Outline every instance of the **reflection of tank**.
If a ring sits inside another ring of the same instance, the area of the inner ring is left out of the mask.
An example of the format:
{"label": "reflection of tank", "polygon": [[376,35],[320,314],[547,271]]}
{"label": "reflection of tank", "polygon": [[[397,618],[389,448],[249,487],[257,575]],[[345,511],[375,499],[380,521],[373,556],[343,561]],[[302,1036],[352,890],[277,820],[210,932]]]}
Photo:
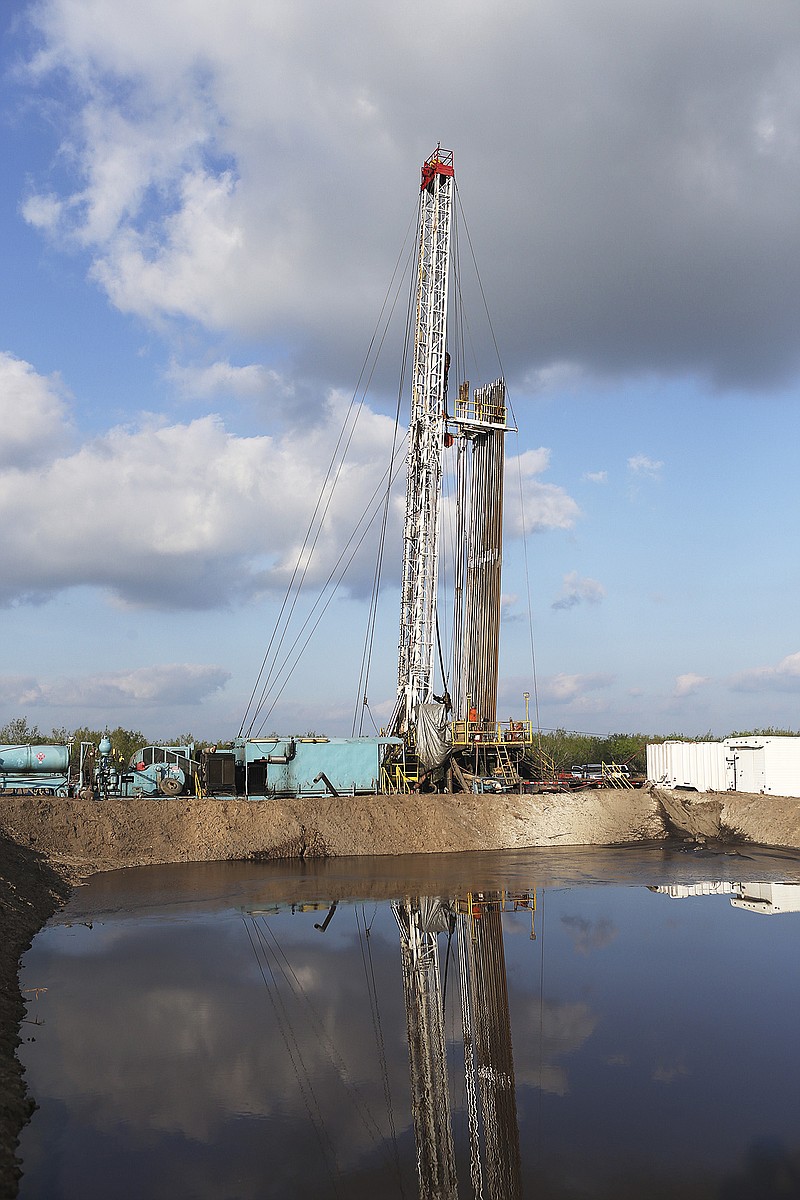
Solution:
{"label": "reflection of tank", "polygon": [[66,795],[69,779],[70,746],[66,745],[38,745],[18,744],[0,746],[0,790],[45,790]]}
{"label": "reflection of tank", "polygon": [[674,899],[682,899],[692,897],[701,897],[715,895],[728,895],[736,891],[736,885],[727,881],[702,881],[690,884],[651,885],[647,889],[654,893],[668,896]]}
{"label": "reflection of tank", "polygon": [[731,900],[731,906],[738,908],[767,915],[800,911],[800,884],[764,882],[766,883],[751,883],[734,885],[736,894]]}
{"label": "reflection of tank", "polygon": [[723,895],[730,895],[732,907],[765,914],[774,914],[790,912],[800,912],[800,884],[764,882],[742,883],[723,881],[703,881],[692,884],[655,885],[647,887],[649,891],[677,899]]}

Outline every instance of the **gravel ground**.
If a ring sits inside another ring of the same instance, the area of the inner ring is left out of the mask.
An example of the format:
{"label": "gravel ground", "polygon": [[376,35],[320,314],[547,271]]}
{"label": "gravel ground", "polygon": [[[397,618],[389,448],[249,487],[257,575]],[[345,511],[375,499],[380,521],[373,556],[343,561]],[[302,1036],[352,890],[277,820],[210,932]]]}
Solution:
{"label": "gravel ground", "polygon": [[0,798],[0,903],[3,909],[0,942],[0,1200],[16,1197],[19,1174],[15,1153],[18,1134],[33,1109],[15,1053],[25,1009],[18,978],[19,961],[37,931],[67,898],[73,886],[91,873],[123,867],[173,862],[468,851],[546,846],[618,845],[673,837],[755,843],[766,846],[800,848],[800,800],[729,793],[698,795],[651,788],[646,790],[527,796],[407,796],[276,801],[146,800],[91,802],[32,796]]}

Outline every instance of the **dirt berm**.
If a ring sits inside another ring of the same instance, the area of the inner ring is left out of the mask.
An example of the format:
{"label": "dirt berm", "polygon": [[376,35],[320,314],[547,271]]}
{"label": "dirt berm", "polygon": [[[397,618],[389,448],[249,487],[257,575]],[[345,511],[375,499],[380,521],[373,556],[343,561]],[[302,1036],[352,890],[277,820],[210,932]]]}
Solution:
{"label": "dirt berm", "polygon": [[15,1054],[24,1007],[18,984],[18,962],[39,928],[66,899],[73,885],[94,872],[139,865],[194,861],[453,852],[549,846],[614,845],[671,838],[752,842],[767,846],[800,848],[800,800],[729,793],[697,795],[649,789],[530,796],[437,795],[252,801],[179,799],[92,802],[51,797],[0,797],[0,902],[3,908],[0,935],[0,1198],[16,1196],[19,1168],[14,1156],[18,1134],[31,1109]]}

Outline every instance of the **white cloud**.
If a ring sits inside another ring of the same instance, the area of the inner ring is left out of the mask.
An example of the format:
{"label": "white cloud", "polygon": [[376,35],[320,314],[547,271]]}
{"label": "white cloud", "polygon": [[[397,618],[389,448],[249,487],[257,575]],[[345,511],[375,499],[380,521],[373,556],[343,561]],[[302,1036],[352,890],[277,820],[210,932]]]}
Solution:
{"label": "white cloud", "polygon": [[731,690],[742,692],[765,691],[800,692],[800,651],[787,656],[776,665],[756,668],[744,671],[733,677],[730,683]]}
{"label": "white cloud", "polygon": [[660,477],[664,464],[662,461],[656,461],[643,454],[638,454],[628,459],[627,464],[629,469],[634,475],[647,478],[656,479]]}
{"label": "white cloud", "polygon": [[676,677],[676,684],[673,695],[677,698],[686,697],[696,694],[702,687],[710,681],[708,677],[702,676],[692,673],[685,673]]}
{"label": "white cloud", "polygon": [[[48,183],[24,205],[28,220],[88,248],[96,278],[121,309],[150,317],[179,314],[239,333],[275,331],[302,338],[312,326],[330,354],[377,310],[390,260],[384,230],[402,231],[414,202],[416,165],[433,146],[419,140],[434,112],[462,157],[477,218],[472,237],[508,277],[508,263],[535,264],[487,291],[506,295],[511,370],[545,391],[576,372],[705,372],[721,379],[775,378],[797,364],[796,333],[786,315],[797,289],[798,233],[793,201],[800,176],[797,71],[800,37],[792,5],[770,4],[769,16],[743,0],[676,0],[668,5],[613,4],[600,27],[594,3],[482,6],[472,2],[459,29],[457,54],[442,57],[439,48],[453,37],[453,6],[431,6],[423,40],[405,12],[349,0],[332,6],[276,0],[138,0],[44,0],[28,9],[39,43],[28,77],[59,94],[61,196]],[[497,194],[494,163],[514,158],[516,187]],[[481,66],[490,59],[506,86],[494,90]],[[540,119],[521,125],[510,116],[534,110]]]}
{"label": "white cloud", "polygon": [[507,533],[518,536],[539,532],[549,529],[568,529],[573,527],[580,514],[579,506],[561,486],[541,482],[537,477],[549,468],[550,452],[547,448],[541,447],[507,459],[505,474],[505,527]]}
{"label": "white cloud", "polygon": [[517,606],[519,602],[519,598],[516,594],[510,593],[503,593],[500,598],[501,616],[501,620],[505,623],[507,623],[521,619],[521,615],[518,611]]}
{"label": "white cloud", "polygon": [[239,291],[237,284],[245,274],[244,259],[252,254],[231,209],[237,184],[229,172],[217,177],[198,169],[182,177],[178,210],[164,218],[165,240],[154,254],[150,236],[125,226],[109,243],[105,255],[96,259],[92,272],[119,310],[153,318],[159,315],[192,317],[212,329],[222,329],[236,321]]}
{"label": "white cloud", "polygon": [[614,681],[614,676],[602,673],[588,674],[572,674],[560,673],[542,680],[539,687],[539,695],[541,700],[557,704],[571,704],[586,702],[587,693],[608,688]]}
{"label": "white cloud", "polygon": [[30,225],[44,232],[55,233],[62,219],[64,206],[58,198],[51,194],[38,194],[31,196],[21,203],[20,209],[22,216]]}
{"label": "white cloud", "polygon": [[526,373],[523,379],[524,389],[535,395],[552,393],[577,392],[586,380],[586,373],[578,364],[571,362],[557,362],[548,366]]}
{"label": "white cloud", "polygon": [[237,366],[224,359],[205,366],[186,366],[172,361],[166,375],[184,394],[193,398],[209,398],[222,394],[230,394],[240,396],[266,394],[279,391],[284,397],[291,392],[291,385],[280,377],[278,373],[259,364]]}
{"label": "white cloud", "polygon": [[0,422],[3,432],[0,441],[0,468],[14,468],[28,470],[47,462],[71,445],[73,432],[64,389],[58,376],[44,377],[36,373],[31,365],[6,352],[0,352]]}
{"label": "white cloud", "polygon": [[577,570],[564,575],[561,596],[552,603],[552,608],[558,610],[567,610],[583,603],[596,604],[600,603],[606,594],[604,586],[596,580],[586,577],[579,577]]}
{"label": "white cloud", "polygon": [[607,471],[603,470],[601,471],[584,473],[583,480],[596,484],[605,484],[608,479],[608,475]]}
{"label": "white cloud", "polygon": [[[340,396],[331,394],[323,417],[300,438],[239,437],[227,432],[219,417],[209,416],[176,426],[159,417],[144,417],[135,426],[114,428],[70,453],[42,461],[58,430],[67,426],[66,410],[51,385],[25,364],[7,357],[0,362],[9,387],[2,393],[17,444],[14,465],[0,471],[0,521],[4,529],[4,567],[0,585],[1,599],[42,597],[73,586],[88,585],[106,589],[128,604],[193,608],[216,607],[264,588],[283,586],[294,566],[348,406]],[[324,581],[370,500],[388,461],[394,422],[363,407],[316,545],[308,582]],[[15,414],[13,398],[21,395],[28,406],[22,418]]]}
{"label": "white cloud", "polygon": [[12,706],[36,706],[85,708],[154,707],[166,704],[199,704],[207,697],[224,687],[231,673],[218,666],[186,663],[160,664],[124,671],[46,681],[30,677],[0,677],[0,696],[4,704]]}

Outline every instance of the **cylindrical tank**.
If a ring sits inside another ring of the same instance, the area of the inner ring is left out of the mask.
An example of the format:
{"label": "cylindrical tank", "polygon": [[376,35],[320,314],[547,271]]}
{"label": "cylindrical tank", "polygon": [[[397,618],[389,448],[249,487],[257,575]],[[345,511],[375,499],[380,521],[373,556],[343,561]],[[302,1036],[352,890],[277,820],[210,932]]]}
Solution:
{"label": "cylindrical tank", "polygon": [[69,769],[69,747],[65,745],[0,745],[0,774],[21,772],[64,773]]}

